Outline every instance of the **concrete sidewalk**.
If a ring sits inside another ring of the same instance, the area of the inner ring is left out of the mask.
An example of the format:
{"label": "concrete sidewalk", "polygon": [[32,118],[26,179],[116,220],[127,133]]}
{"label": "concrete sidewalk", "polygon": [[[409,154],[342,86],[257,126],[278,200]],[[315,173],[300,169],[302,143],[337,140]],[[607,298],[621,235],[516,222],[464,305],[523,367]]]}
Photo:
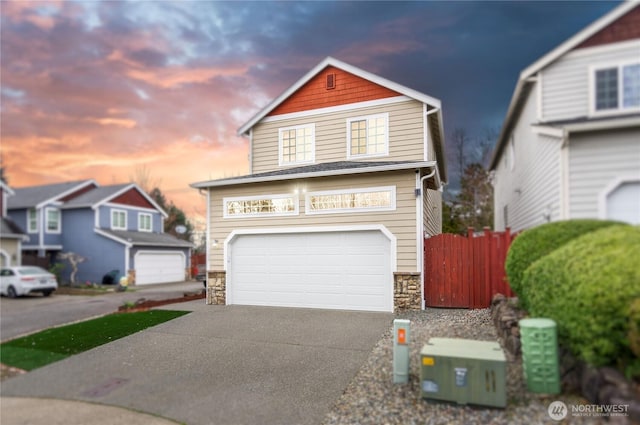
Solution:
{"label": "concrete sidewalk", "polygon": [[[48,406],[39,398],[81,401],[72,408],[57,410],[44,408],[44,422],[28,421],[23,423],[52,423],[50,415],[55,414],[65,424],[86,423],[79,414],[97,413],[96,403],[144,412],[190,425],[229,424],[319,424],[363,364],[375,344],[392,325],[392,314],[301,309],[236,306],[207,306],[198,301],[165,306],[166,309],[188,310],[192,313],[92,350],[3,382],[0,391],[2,402],[0,419],[5,423],[5,415],[9,415],[5,400],[29,404],[29,398],[37,397],[36,402]],[[113,415],[109,424],[133,423],[119,420]],[[7,397],[28,398],[14,400]]]}

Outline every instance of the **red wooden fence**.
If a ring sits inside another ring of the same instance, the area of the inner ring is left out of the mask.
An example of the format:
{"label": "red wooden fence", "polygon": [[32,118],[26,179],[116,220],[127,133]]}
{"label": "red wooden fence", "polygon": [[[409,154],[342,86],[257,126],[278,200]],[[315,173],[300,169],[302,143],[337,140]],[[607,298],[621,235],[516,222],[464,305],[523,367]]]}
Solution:
{"label": "red wooden fence", "polygon": [[513,238],[508,228],[505,232],[491,232],[487,227],[481,236],[474,236],[473,228],[469,228],[467,237],[451,234],[443,234],[425,239],[424,265],[425,269],[424,293],[426,307],[473,308],[485,308],[489,306],[492,297],[497,293],[514,296],[505,277],[504,265],[508,249]]}

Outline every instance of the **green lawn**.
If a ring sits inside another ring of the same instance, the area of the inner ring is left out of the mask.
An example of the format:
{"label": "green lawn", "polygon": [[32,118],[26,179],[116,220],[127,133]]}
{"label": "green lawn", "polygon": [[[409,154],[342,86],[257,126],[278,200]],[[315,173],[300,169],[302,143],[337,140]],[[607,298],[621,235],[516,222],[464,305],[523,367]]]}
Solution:
{"label": "green lawn", "polygon": [[7,342],[0,345],[0,363],[26,370],[32,370],[93,348],[181,316],[188,313],[183,311],[151,310],[149,311],[120,314],[113,314],[96,319],[43,331]]}

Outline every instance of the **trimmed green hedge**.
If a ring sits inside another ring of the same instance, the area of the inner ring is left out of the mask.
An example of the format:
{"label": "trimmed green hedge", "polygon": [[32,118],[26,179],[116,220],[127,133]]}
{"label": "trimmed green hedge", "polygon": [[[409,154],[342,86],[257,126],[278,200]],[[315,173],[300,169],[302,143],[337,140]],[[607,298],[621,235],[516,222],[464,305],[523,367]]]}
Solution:
{"label": "trimmed green hedge", "polygon": [[640,226],[613,226],[589,233],[568,243],[532,264],[524,273],[523,286],[530,307],[529,312],[532,317],[551,318],[557,322],[559,342],[567,347],[576,355],[588,363],[596,366],[617,364],[623,367],[637,367],[639,360],[632,352],[629,339],[631,306],[640,296]]}
{"label": "trimmed green hedge", "polygon": [[605,227],[625,224],[619,222],[588,219],[561,221],[549,223],[527,230],[517,236],[510,246],[505,263],[505,269],[510,287],[519,297],[520,305],[524,310],[528,309],[528,301],[523,289],[523,276],[526,269],[537,260],[543,257],[572,240],[582,236],[587,233]]}

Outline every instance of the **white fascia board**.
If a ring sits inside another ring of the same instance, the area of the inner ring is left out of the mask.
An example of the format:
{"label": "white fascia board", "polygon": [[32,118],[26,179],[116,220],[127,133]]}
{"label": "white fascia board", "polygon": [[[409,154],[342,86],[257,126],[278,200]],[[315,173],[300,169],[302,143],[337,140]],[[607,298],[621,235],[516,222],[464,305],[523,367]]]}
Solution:
{"label": "white fascia board", "polygon": [[128,248],[129,248],[133,245],[131,243],[121,238],[119,238],[96,228],[96,229],[93,230],[98,234],[104,237],[117,242],[120,243]]}
{"label": "white fascia board", "polygon": [[638,1],[628,1],[623,3],[576,34],[521,72],[520,79],[525,79],[533,75],[553,62],[587,39],[639,5]]}
{"label": "white fascia board", "polygon": [[282,102],[289,97],[321,71],[328,66],[333,66],[352,74],[380,85],[404,95],[435,107],[440,108],[441,104],[440,100],[429,96],[361,69],[343,62],[331,57],[327,57],[307,73],[300,79],[256,114],[246,123],[238,129],[237,135],[246,135],[249,129],[251,128]]}
{"label": "white fascia board", "polygon": [[15,192],[2,180],[0,180],[0,186],[4,191],[6,194],[11,195],[15,195]]}
{"label": "white fascia board", "polygon": [[560,138],[560,139],[564,137],[564,131],[562,128],[543,125],[532,124],[531,128],[533,133],[537,134],[551,137]]}
{"label": "white fascia board", "polygon": [[58,199],[62,198],[70,194],[91,184],[99,185],[92,179],[83,182],[61,193],[57,194],[53,197],[46,200],[36,205],[35,208],[41,208],[47,205],[58,201]]}
{"label": "white fascia board", "polygon": [[[97,208],[105,204],[109,203],[113,198],[117,197],[133,188],[141,194],[146,200],[152,204],[157,211],[161,213],[165,218],[169,215],[148,195],[134,183],[131,183],[121,189],[115,193],[110,195],[101,201],[95,204],[92,208]],[[131,208],[140,209],[146,209],[143,207],[139,207],[131,206]],[[122,205],[118,204],[119,208]]]}
{"label": "white fascia board", "polygon": [[375,166],[370,167],[354,168],[301,173],[258,177],[250,177],[242,179],[224,180],[217,180],[190,184],[194,188],[202,188],[219,187],[262,182],[281,181],[309,178],[368,173],[390,171],[396,171],[408,169],[415,169],[433,167],[437,165],[436,161],[424,161],[422,162]]}
{"label": "white fascia board", "polygon": [[640,116],[632,116],[634,117],[612,119],[606,120],[587,121],[579,123],[565,125],[564,128],[566,131],[571,133],[601,130],[619,129],[633,127],[640,127]]}

